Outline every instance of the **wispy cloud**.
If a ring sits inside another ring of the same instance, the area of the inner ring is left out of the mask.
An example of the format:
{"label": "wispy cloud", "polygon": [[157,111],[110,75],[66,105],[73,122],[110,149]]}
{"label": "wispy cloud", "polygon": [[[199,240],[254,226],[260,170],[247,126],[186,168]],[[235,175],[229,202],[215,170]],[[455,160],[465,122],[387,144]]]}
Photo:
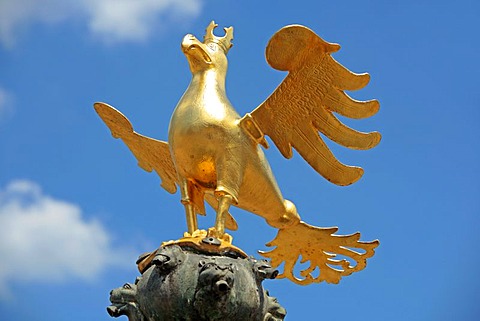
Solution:
{"label": "wispy cloud", "polygon": [[106,42],[111,43],[129,41],[142,41],[146,39],[158,28],[164,28],[166,24],[186,18],[194,18],[200,13],[203,0],[17,0],[13,1],[0,1],[0,42],[7,47],[13,46],[20,33],[27,31],[33,24],[38,23],[56,24],[71,20],[81,19],[88,27],[93,35]]}
{"label": "wispy cloud", "polygon": [[114,248],[108,231],[97,220],[87,220],[83,217],[81,209],[76,205],[50,197],[42,192],[40,186],[30,181],[22,180],[15,180],[0,191],[0,256],[1,260],[0,269],[0,298],[7,298],[10,294],[9,285],[13,282],[50,282],[55,281],[60,282],[72,278],[93,279],[108,267],[115,266],[122,266],[132,262],[133,256],[130,251]]}
{"label": "wispy cloud", "polygon": [[8,119],[12,114],[13,110],[12,99],[13,101],[12,94],[5,89],[1,87],[0,88],[0,124],[6,119]]}
{"label": "wispy cloud", "polygon": [[200,0],[104,0],[100,1],[96,0],[87,0],[86,5],[89,15],[88,25],[93,34],[100,36],[105,42],[131,41],[146,40],[156,28],[164,28],[170,21],[194,17],[200,13],[201,8],[201,4]]}

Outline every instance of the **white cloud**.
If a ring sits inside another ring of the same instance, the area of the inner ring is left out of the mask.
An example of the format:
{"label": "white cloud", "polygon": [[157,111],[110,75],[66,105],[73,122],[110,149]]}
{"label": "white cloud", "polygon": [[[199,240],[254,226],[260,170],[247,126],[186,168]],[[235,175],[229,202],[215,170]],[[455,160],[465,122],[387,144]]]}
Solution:
{"label": "white cloud", "polygon": [[42,282],[63,281],[73,278],[78,278],[86,280],[93,279],[108,267],[117,266],[130,266],[134,256],[128,251],[114,248],[108,233],[102,225],[96,220],[86,220],[82,216],[81,209],[76,205],[52,198],[44,194],[39,186],[32,182],[24,180],[17,180],[12,182],[4,189],[0,191],[0,298],[6,298],[10,293],[9,286],[10,282],[29,282],[33,281]]}
{"label": "white cloud", "polygon": [[100,1],[96,0],[87,0],[86,5],[89,12],[89,27],[92,32],[108,42],[114,42],[128,40],[144,40],[149,37],[151,33],[156,31],[155,29],[163,26],[176,19],[194,17],[200,13],[201,5],[200,0],[104,0]]}
{"label": "white cloud", "polygon": [[14,45],[18,33],[23,31],[33,24],[38,22],[45,23],[55,23],[66,19],[71,14],[75,13],[78,6],[74,5],[76,1],[70,0],[63,1],[61,0],[21,0],[9,1],[2,0],[0,3],[0,40],[5,46],[10,47]]}
{"label": "white cloud", "polygon": [[174,21],[196,17],[201,12],[202,0],[22,0],[8,1],[2,0],[0,4],[0,40],[6,48],[13,46],[19,33],[27,29],[36,23],[46,23],[53,24],[74,19],[80,19],[85,22],[92,34],[109,43],[125,41],[141,41],[147,39],[157,28],[161,28]]}

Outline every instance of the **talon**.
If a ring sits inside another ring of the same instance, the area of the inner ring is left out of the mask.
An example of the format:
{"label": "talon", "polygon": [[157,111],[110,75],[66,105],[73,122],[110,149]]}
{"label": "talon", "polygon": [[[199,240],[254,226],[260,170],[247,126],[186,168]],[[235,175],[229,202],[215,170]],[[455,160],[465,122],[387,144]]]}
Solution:
{"label": "talon", "polygon": [[207,236],[210,237],[221,239],[224,233],[221,234],[216,228],[217,227],[212,227],[208,229],[208,233]]}
{"label": "talon", "polygon": [[207,237],[211,237],[216,238],[223,242],[225,242],[229,244],[231,244],[233,239],[232,236],[227,233],[224,232],[224,233],[220,235],[218,231],[217,231],[215,227],[212,227],[208,229]]}

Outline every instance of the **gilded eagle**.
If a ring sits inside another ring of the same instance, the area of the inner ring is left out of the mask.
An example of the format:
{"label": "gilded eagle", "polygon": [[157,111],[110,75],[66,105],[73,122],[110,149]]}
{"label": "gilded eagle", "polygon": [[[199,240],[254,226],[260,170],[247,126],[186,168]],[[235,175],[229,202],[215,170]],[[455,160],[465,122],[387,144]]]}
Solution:
{"label": "gilded eagle", "polygon": [[[370,117],[379,110],[378,100],[358,101],[348,96],[344,91],[362,89],[369,81],[369,74],[354,74],[332,58],[331,54],[339,50],[340,46],[323,40],[310,29],[300,25],[290,25],[279,30],[270,40],[266,49],[266,61],[275,69],[289,72],[284,80],[270,96],[253,111],[241,117],[232,106],[225,92],[225,79],[228,65],[227,54],[232,45],[233,27],[226,28],[224,37],[216,37],[212,31],[218,26],[212,21],[208,27],[203,42],[188,33],[180,45],[188,61],[192,76],[191,82],[174,110],[169,126],[168,143],[137,134],[127,118],[114,108],[104,103],[97,103],[93,106],[116,138],[121,138],[138,160],[139,166],[148,171],[155,171],[161,178],[163,188],[173,194],[179,186],[186,214],[188,232],[191,236],[197,229],[197,214],[205,214],[204,200],[216,210],[215,226],[209,230],[209,236],[223,238],[226,229],[235,230],[238,226],[228,210],[233,205],[265,218],[268,224],[278,229],[278,236],[267,246],[276,246],[274,250],[261,254],[271,259],[273,267],[285,262],[283,275],[300,284],[324,281],[337,284],[341,277],[366,267],[366,259],[372,256],[379,241],[359,242],[360,233],[342,236],[333,234],[338,228],[321,228],[308,225],[301,220],[294,204],[282,195],[262,149],[269,147],[264,135],[269,136],[285,158],[292,158],[292,147],[323,177],[336,185],[348,185],[357,181],[364,173],[360,167],[344,165],[334,156],[320,136],[319,132],[338,144],[354,149],[370,149],[379,143],[381,136],[378,132],[362,133],[342,124],[335,114],[356,119]],[[301,255],[302,262],[310,261],[310,266],[301,272],[301,279],[294,276],[294,266]],[[320,272],[317,277],[311,273],[318,267]],[[335,259],[337,254],[352,259]]]}

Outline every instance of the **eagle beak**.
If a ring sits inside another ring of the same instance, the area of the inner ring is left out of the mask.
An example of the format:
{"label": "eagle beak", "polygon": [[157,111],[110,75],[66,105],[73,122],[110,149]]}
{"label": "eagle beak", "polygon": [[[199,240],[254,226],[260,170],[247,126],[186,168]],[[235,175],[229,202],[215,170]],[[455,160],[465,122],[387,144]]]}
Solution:
{"label": "eagle beak", "polygon": [[183,52],[187,57],[187,58],[192,64],[194,60],[195,61],[200,61],[209,64],[213,61],[212,60],[205,45],[192,35],[188,33],[183,39],[181,46]]}

